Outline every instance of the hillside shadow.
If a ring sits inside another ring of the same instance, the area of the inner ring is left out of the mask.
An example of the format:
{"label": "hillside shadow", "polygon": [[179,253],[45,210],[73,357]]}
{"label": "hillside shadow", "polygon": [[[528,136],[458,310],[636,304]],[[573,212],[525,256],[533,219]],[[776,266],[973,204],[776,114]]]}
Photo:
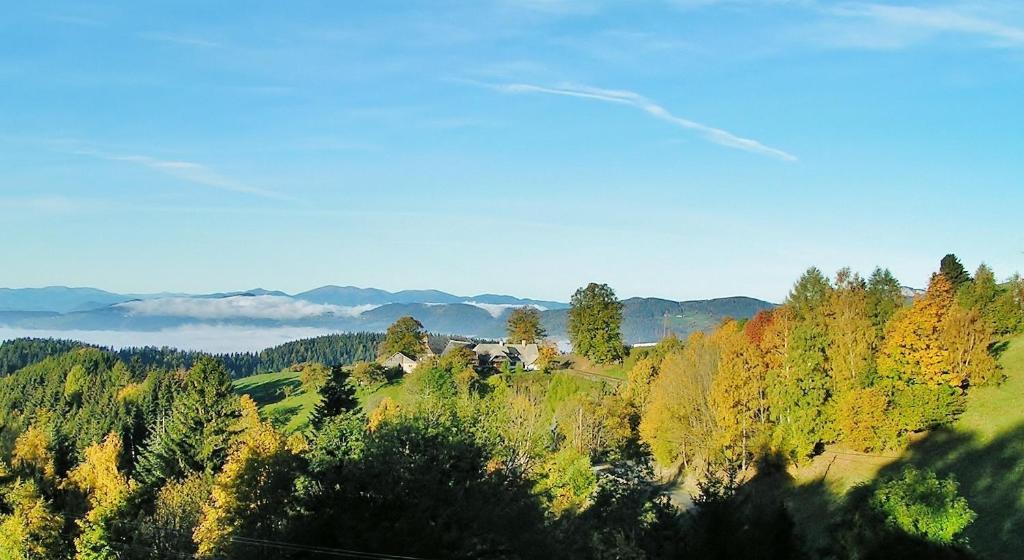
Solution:
{"label": "hillside shadow", "polygon": [[[737,492],[736,508],[769,516],[783,504],[793,523],[800,548],[811,558],[846,558],[854,548],[861,558],[976,558],[1003,560],[1020,558],[1024,549],[1024,423],[984,441],[973,434],[947,429],[934,430],[912,443],[900,459],[883,467],[873,479],[840,496],[824,478],[799,485],[788,472],[775,466],[763,465]],[[978,516],[965,532],[968,547],[939,545],[885,528],[879,520],[864,522],[870,518],[867,502],[877,484],[898,476],[906,466],[934,471],[941,479],[953,475],[959,484],[959,492]],[[769,517],[763,526],[774,531],[755,540],[760,543],[780,542],[786,536],[779,531],[781,526]],[[748,515],[743,531],[748,532],[762,523]],[[858,536],[850,532],[859,524],[860,535],[877,533],[866,541],[857,542]]]}
{"label": "hillside shadow", "polygon": [[910,446],[904,458],[883,469],[877,478],[884,479],[894,477],[906,466],[931,469],[941,477],[954,476],[960,485],[960,494],[965,496],[978,518],[966,531],[970,547],[984,558],[1003,559],[1020,558],[1024,547],[1024,423],[987,441],[981,441],[972,434],[945,429],[935,430]]}
{"label": "hillside shadow", "polygon": [[989,352],[992,356],[994,358],[998,360],[1002,355],[1010,346],[1010,340],[1002,340],[994,343],[989,347]]}
{"label": "hillside shadow", "polygon": [[276,428],[281,429],[288,425],[291,421],[302,409],[302,407],[298,405],[293,406],[278,407],[268,412],[268,419]]}
{"label": "hillside shadow", "polygon": [[273,379],[246,387],[239,390],[241,392],[249,395],[258,405],[263,406],[281,401],[286,398],[286,392],[296,393],[301,390],[301,382],[296,378],[282,377]]}

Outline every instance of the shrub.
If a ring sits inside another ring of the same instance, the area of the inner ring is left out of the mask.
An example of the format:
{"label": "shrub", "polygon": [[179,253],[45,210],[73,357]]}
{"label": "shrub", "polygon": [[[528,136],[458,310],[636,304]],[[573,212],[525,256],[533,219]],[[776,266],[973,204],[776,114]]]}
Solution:
{"label": "shrub", "polygon": [[977,518],[975,512],[971,510],[966,499],[958,495],[958,484],[953,477],[940,480],[934,472],[907,467],[898,477],[882,484],[873,494],[870,501],[871,507],[883,516],[887,525],[913,536],[937,543],[950,544]]}

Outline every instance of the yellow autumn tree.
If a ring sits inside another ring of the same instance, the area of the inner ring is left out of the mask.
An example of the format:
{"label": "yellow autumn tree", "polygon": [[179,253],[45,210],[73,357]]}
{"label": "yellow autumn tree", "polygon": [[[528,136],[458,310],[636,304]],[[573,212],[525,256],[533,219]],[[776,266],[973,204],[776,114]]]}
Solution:
{"label": "yellow autumn tree", "polygon": [[785,368],[791,344],[792,334],[797,322],[795,314],[789,306],[783,305],[772,310],[771,319],[762,331],[758,345],[764,356],[766,367],[770,370],[776,371]]}
{"label": "yellow autumn tree", "polygon": [[647,356],[638,360],[627,374],[627,379],[622,389],[622,394],[627,403],[641,416],[646,412],[650,398],[651,386],[658,374],[657,364],[652,357]]}
{"label": "yellow autumn tree", "polygon": [[866,282],[858,275],[845,268],[837,274],[834,290],[830,294],[825,310],[825,322],[828,341],[826,351],[832,379],[834,383],[833,393],[837,394],[860,387],[874,366],[874,354],[877,347],[876,331],[872,322]]}
{"label": "yellow autumn tree", "polygon": [[933,386],[944,385],[955,387],[965,387],[972,383],[980,383],[989,378],[995,369],[995,361],[987,354],[992,337],[991,330],[976,311],[960,309],[955,302],[952,285],[942,274],[934,274],[926,294],[890,321],[879,358],[879,368],[883,373],[915,383]]}
{"label": "yellow autumn tree", "polygon": [[718,359],[718,352],[703,333],[698,332],[691,335],[682,350],[672,351],[667,354],[658,368],[659,374],[651,386],[650,399],[646,412],[641,419],[639,429],[642,440],[650,446],[655,459],[663,466],[669,466],[680,460],[686,469],[694,462],[706,456],[716,429],[715,416],[710,406],[709,395]]}
{"label": "yellow autumn tree", "polygon": [[924,296],[916,299],[911,307],[896,315],[889,323],[879,358],[879,367],[884,373],[926,384],[935,385],[948,383],[946,366],[947,358],[942,339],[944,322],[954,303],[954,294],[952,286],[944,275],[934,273]]}
{"label": "yellow autumn tree", "polygon": [[856,451],[866,452],[880,450],[892,447],[897,443],[898,428],[889,414],[890,402],[884,390],[877,387],[860,389],[851,389],[842,393],[837,400],[836,427],[839,439],[844,446]]}
{"label": "yellow autumn tree", "polygon": [[53,482],[56,475],[56,471],[52,437],[49,432],[37,422],[32,425],[16,439],[12,456],[12,464],[15,469],[32,477],[49,482]]}
{"label": "yellow autumn tree", "polygon": [[769,414],[766,381],[767,366],[761,352],[749,339],[736,321],[726,321],[711,337],[719,353],[718,365],[710,391],[710,404],[718,430],[716,440],[728,459],[735,462],[743,471],[754,456],[754,440],[764,433]]}
{"label": "yellow autumn tree", "polygon": [[84,460],[70,472],[61,485],[63,489],[77,491],[86,497],[90,509],[85,517],[76,522],[81,532],[75,541],[76,558],[95,560],[118,558],[119,531],[123,531],[123,527],[118,526],[118,514],[122,512],[133,487],[126,475],[120,471],[119,466],[123,445],[119,435],[112,433],[101,443],[91,445],[85,451]]}
{"label": "yellow autumn tree", "polygon": [[203,506],[201,520],[194,534],[199,556],[207,558],[221,556],[231,552],[232,537],[249,535],[264,538],[272,537],[281,533],[283,521],[282,517],[293,495],[293,478],[297,469],[297,456],[286,437],[260,418],[256,403],[247,395],[241,398],[241,417],[236,428],[238,434],[225,464],[214,480],[210,501]]}
{"label": "yellow autumn tree", "polygon": [[49,501],[43,497],[35,480],[19,480],[4,490],[2,503],[8,513],[0,514],[0,560],[39,560],[59,557],[63,551],[61,533],[64,523],[63,518],[54,511]]}
{"label": "yellow autumn tree", "polygon": [[994,376],[998,364],[988,350],[993,338],[993,329],[990,322],[985,320],[979,309],[966,309],[956,306],[947,316],[944,324],[941,340],[946,352],[946,360],[944,367],[949,384],[956,386],[963,386],[983,384]]}
{"label": "yellow autumn tree", "polygon": [[68,478],[61,484],[64,489],[76,489],[86,494],[91,507],[95,508],[118,500],[131,489],[127,476],[121,472],[118,466],[123,448],[121,437],[112,432],[101,443],[90,445],[85,451],[83,461],[68,473]]}
{"label": "yellow autumn tree", "polygon": [[368,430],[371,432],[375,431],[381,424],[397,417],[401,414],[401,407],[397,402],[389,397],[386,397],[381,400],[376,408],[368,415]]}

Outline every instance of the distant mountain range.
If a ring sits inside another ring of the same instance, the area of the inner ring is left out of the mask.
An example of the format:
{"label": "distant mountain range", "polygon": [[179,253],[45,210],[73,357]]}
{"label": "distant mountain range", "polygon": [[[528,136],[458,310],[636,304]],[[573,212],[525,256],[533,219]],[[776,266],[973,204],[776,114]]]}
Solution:
{"label": "distant mountain range", "polygon": [[[432,332],[485,337],[502,337],[507,316],[514,307],[531,306],[538,308],[550,336],[564,339],[568,303],[493,294],[460,296],[437,290],[405,290],[396,292],[348,286],[324,286],[297,294],[262,289],[210,294],[119,294],[91,288],[54,287],[19,289],[0,288],[0,326],[54,331],[74,330],[153,331],[196,324],[262,327],[298,326],[340,331],[382,331],[401,316],[410,315],[418,319]],[[771,303],[747,297],[731,297],[707,300],[679,302],[653,298],[631,298],[624,301],[623,336],[631,343],[658,340],[669,331],[684,336],[696,330],[707,330],[725,317],[748,318],[759,310],[774,307]]]}

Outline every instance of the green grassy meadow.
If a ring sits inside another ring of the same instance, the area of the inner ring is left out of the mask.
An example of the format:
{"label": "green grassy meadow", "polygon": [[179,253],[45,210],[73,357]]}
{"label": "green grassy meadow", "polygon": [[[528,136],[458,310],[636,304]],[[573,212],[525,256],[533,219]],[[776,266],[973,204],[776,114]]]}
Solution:
{"label": "green grassy meadow", "polygon": [[287,433],[300,431],[307,425],[309,417],[319,400],[319,394],[302,390],[300,378],[301,373],[288,370],[255,375],[238,379],[232,384],[236,393],[249,395],[260,406],[261,414]]}
{"label": "green grassy meadow", "polygon": [[[257,402],[264,417],[286,432],[290,433],[303,430],[308,424],[309,417],[319,400],[319,394],[306,392],[301,386],[300,373],[289,370],[255,375],[236,380],[233,384],[236,393],[249,395]],[[606,381],[571,369],[548,374],[533,372],[510,374],[513,383],[543,385],[540,389],[544,395],[544,403],[548,413],[552,413],[563,403],[579,393],[598,392],[612,381]],[[356,396],[364,412],[368,413],[375,409],[383,399],[388,398],[401,405],[410,399],[403,377],[382,385],[357,389]],[[616,376],[603,370],[604,375]],[[620,371],[619,376],[624,377],[625,373]]]}

